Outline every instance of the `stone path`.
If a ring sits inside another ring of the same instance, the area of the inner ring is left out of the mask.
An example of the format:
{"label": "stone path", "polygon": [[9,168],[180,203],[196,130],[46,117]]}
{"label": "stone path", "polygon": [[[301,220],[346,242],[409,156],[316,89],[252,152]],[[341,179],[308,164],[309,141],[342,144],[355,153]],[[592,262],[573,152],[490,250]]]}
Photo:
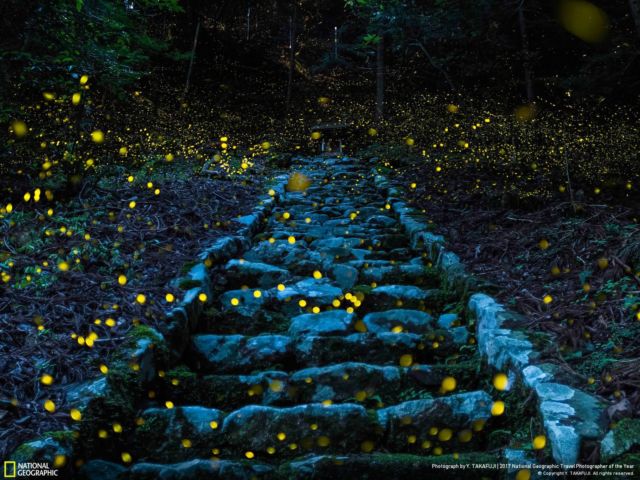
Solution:
{"label": "stone path", "polygon": [[[128,479],[255,478],[303,479],[320,478],[482,478],[483,470],[445,472],[431,464],[495,463],[517,459],[522,452],[489,450],[490,432],[513,422],[506,416],[493,416],[500,408],[492,396],[491,371],[482,372],[471,330],[451,311],[460,299],[441,289],[438,277],[423,256],[410,248],[408,239],[375,185],[368,166],[349,159],[303,159],[299,169],[313,181],[305,192],[289,192],[268,218],[265,228],[242,258],[232,260],[213,278],[218,294],[185,353],[182,367],[161,374],[160,384],[142,408],[129,448],[134,462],[127,468],[96,460],[90,462],[92,472],[101,468]],[[501,478],[496,470],[485,470],[486,478]]]}

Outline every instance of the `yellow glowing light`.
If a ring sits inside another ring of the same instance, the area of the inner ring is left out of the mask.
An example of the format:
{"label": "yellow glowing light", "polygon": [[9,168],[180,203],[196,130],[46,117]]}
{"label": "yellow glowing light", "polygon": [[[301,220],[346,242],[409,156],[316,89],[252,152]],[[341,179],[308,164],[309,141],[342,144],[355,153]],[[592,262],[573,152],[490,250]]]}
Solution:
{"label": "yellow glowing light", "polygon": [[401,356],[399,361],[399,365],[403,367],[408,367],[412,365],[413,363],[413,356],[410,354],[405,354]]}
{"label": "yellow glowing light", "polygon": [[503,414],[505,410],[505,405],[503,401],[494,401],[492,405],[491,410],[491,414],[494,416],[499,416]]}
{"label": "yellow glowing light", "polygon": [[91,137],[92,141],[98,144],[103,143],[105,138],[104,133],[100,130],[96,130],[91,133]]}
{"label": "yellow glowing light", "polygon": [[20,120],[16,120],[11,123],[11,128],[13,132],[16,137],[21,138],[25,136],[28,132],[28,128],[25,122]]}
{"label": "yellow glowing light", "polygon": [[508,386],[508,378],[506,374],[502,373],[497,373],[493,378],[493,384],[496,389],[501,391],[505,390]]}
{"label": "yellow glowing light", "polygon": [[311,184],[311,179],[305,175],[299,172],[295,172],[289,176],[287,186],[287,190],[297,192],[301,192],[306,191]]}
{"label": "yellow glowing light", "polygon": [[546,445],[546,437],[543,435],[539,435],[534,438],[532,442],[532,446],[535,450],[539,450],[543,449]]}
{"label": "yellow glowing light", "polygon": [[607,14],[598,7],[588,1],[580,0],[563,0],[560,4],[558,13],[560,22],[565,29],[582,40],[589,43],[599,43],[605,39],[609,30],[609,20]]}
{"label": "yellow glowing light", "polygon": [[454,377],[448,376],[449,377],[445,377],[442,381],[441,386],[442,391],[446,392],[450,392],[455,390],[457,383]]}
{"label": "yellow glowing light", "polygon": [[516,108],[514,113],[517,121],[522,122],[527,122],[532,120],[535,118],[537,111],[534,105],[526,104],[527,105],[522,105]]}

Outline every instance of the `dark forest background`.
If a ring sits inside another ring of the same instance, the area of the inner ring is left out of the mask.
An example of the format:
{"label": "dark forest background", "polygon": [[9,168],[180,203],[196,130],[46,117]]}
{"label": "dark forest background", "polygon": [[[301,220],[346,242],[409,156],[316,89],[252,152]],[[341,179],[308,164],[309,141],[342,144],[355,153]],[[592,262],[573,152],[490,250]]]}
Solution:
{"label": "dark forest background", "polygon": [[202,245],[237,230],[236,216],[247,213],[274,174],[290,173],[293,154],[317,152],[326,132],[318,124],[344,124],[345,152],[356,161],[367,160],[407,192],[407,202],[426,213],[451,248],[498,299],[528,318],[530,328],[558,335],[550,354],[588,389],[613,401],[631,400],[635,418],[640,410],[640,255],[638,94],[640,87],[640,0],[1,0],[0,13],[0,332],[0,455],[42,432],[63,429],[69,419],[44,402],[63,398],[63,386],[107,373],[106,359],[133,326],[162,324],[164,312],[181,292],[169,283],[202,252]]}

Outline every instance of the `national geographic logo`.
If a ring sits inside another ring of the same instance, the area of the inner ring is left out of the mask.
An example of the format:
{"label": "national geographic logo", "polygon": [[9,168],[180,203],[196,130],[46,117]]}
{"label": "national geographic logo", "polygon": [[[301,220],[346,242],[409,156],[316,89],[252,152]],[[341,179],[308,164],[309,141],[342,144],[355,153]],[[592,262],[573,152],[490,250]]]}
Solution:
{"label": "national geographic logo", "polygon": [[4,478],[16,478],[16,462],[14,461],[5,461],[4,464]]}
{"label": "national geographic logo", "polygon": [[12,461],[4,461],[3,472],[5,479],[28,477],[58,477],[58,469],[51,468],[47,462],[41,463],[20,462]]}

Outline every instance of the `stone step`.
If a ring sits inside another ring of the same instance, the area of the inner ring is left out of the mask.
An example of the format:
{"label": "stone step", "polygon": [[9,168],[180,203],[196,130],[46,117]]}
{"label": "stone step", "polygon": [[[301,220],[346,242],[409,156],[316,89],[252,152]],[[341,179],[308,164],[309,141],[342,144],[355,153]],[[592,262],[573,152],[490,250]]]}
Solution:
{"label": "stone step", "polygon": [[135,458],[146,461],[180,462],[212,454],[212,449],[217,449],[221,457],[251,454],[253,458],[286,458],[296,456],[301,452],[354,453],[361,451],[366,442],[374,450],[408,453],[424,451],[428,445],[440,445],[448,450],[465,451],[481,438],[486,421],[491,417],[492,398],[483,390],[464,393],[434,398],[408,401],[377,410],[368,410],[361,405],[350,403],[337,404],[313,403],[284,407],[249,405],[227,413],[217,409],[192,406],[147,409],[140,415],[132,442]]}
{"label": "stone step", "polygon": [[250,404],[258,404],[270,406],[288,406],[301,403],[328,402],[335,403],[357,403],[372,407],[381,407],[406,400],[406,396],[427,397],[441,391],[443,380],[448,377],[456,379],[456,391],[465,391],[473,387],[473,362],[477,362],[476,357],[457,363],[450,363],[446,365],[417,365],[410,367],[387,366],[354,362],[339,363],[321,367],[312,367],[288,373],[283,371],[265,371],[248,375],[200,375],[183,366],[167,372],[158,381],[158,398],[171,401],[176,405],[199,405],[227,410],[235,409]]}
{"label": "stone step", "polygon": [[304,480],[353,479],[363,478],[369,480],[414,480],[418,478],[435,478],[445,480],[475,480],[479,478],[496,478],[496,470],[491,468],[461,468],[471,464],[490,466],[501,463],[501,458],[495,454],[480,452],[460,453],[462,454],[434,455],[393,454],[386,453],[339,455],[319,455],[309,454],[278,466],[244,460],[197,459],[174,464],[142,463],[136,464],[128,470],[118,464],[97,460],[86,463],[80,474],[80,480],[92,480],[117,478],[113,476],[97,477],[95,473],[102,471],[106,475],[119,474],[126,475],[127,480],[198,480],[202,479],[241,480]]}
{"label": "stone step", "polygon": [[204,372],[219,373],[248,373],[260,370],[275,369],[293,370],[297,363],[294,348],[294,343],[290,336],[268,334],[255,336],[201,334],[192,336],[189,349],[189,360],[197,370]]}
{"label": "stone step", "polygon": [[377,247],[387,247],[406,246],[408,241],[407,237],[396,228],[376,228],[366,227],[353,222],[347,222],[343,225],[333,226],[328,226],[311,223],[306,223],[302,220],[283,224],[279,222],[261,234],[256,237],[261,240],[267,240],[272,237],[276,239],[287,239],[291,234],[308,242],[317,239],[324,239],[334,237],[365,237],[374,239],[368,243]]}
{"label": "stone step", "polygon": [[[307,317],[305,332],[328,334],[322,321],[340,313],[338,307],[358,313],[364,322],[366,313],[376,312],[368,318],[373,322],[384,322],[376,326],[366,321],[355,328],[353,324],[345,325],[334,334],[344,335],[358,331],[386,331],[428,333],[432,326],[431,322],[426,322],[425,311],[439,311],[450,299],[449,295],[437,289],[425,290],[412,286],[384,285],[373,288],[367,285],[352,286],[357,278],[357,272],[336,265],[329,274],[337,280],[306,278],[291,285],[280,284],[277,288],[266,289],[254,288],[225,291],[219,297],[219,303],[208,309],[200,323],[200,331],[208,333],[234,333],[253,334],[257,332],[271,333],[284,332],[291,328],[293,319],[298,316],[312,314],[316,317]],[[417,325],[411,314],[422,321],[422,325]],[[344,282],[342,287],[337,285],[341,278]],[[384,311],[390,311],[389,315],[384,316]],[[288,334],[297,335],[291,329]]]}
{"label": "stone step", "polygon": [[134,465],[129,472],[128,480],[198,480],[203,479],[240,480],[248,480],[266,478],[273,473],[273,467],[264,464],[252,463],[245,461],[213,460],[208,459],[197,459],[172,465],[145,463]]}
{"label": "stone step", "polygon": [[438,330],[426,335],[411,333],[355,333],[344,336],[331,336],[307,335],[300,338],[295,338],[285,335],[264,334],[256,336],[203,334],[192,335],[189,350],[190,361],[197,370],[207,373],[249,373],[261,370],[282,370],[289,371],[312,366],[321,366],[352,361],[376,364],[410,366],[417,363],[427,364],[451,354],[455,348],[455,343],[445,330]]}
{"label": "stone step", "polygon": [[[474,452],[442,455],[438,453],[433,455],[433,448],[427,448],[424,453],[432,453],[428,455],[376,453],[371,454],[315,455],[311,454],[282,465],[277,472],[278,478],[293,480],[356,479],[379,480],[405,480],[428,479],[457,480],[476,480],[480,478],[497,478],[495,469],[488,466],[501,463],[500,457],[494,454]],[[487,465],[487,468],[461,468],[472,464]]]}
{"label": "stone step", "polygon": [[406,262],[410,260],[415,257],[415,253],[409,248],[396,248],[391,250],[377,249],[372,251],[365,257],[358,259],[377,260],[382,260],[395,261],[401,263]]}
{"label": "stone step", "polygon": [[452,341],[448,341],[446,335],[436,332],[425,336],[408,333],[353,334],[341,337],[308,336],[295,343],[295,351],[296,361],[299,366],[321,366],[350,361],[354,361],[387,365],[399,365],[428,364],[445,357],[453,352],[454,346]]}
{"label": "stone step", "polygon": [[433,331],[434,324],[433,317],[427,313],[419,310],[399,309],[392,309],[383,311],[368,313],[363,317],[362,322],[366,328],[366,331],[373,333],[379,333],[390,332],[399,333],[403,332],[424,334]]}
{"label": "stone step", "polygon": [[424,289],[414,285],[394,284],[389,284],[367,289],[365,285],[363,289],[365,296],[362,302],[361,311],[380,311],[388,309],[401,308],[405,308],[423,310],[427,308],[435,308],[440,307],[447,302],[452,299],[450,295],[443,291],[438,289]]}
{"label": "stone step", "polygon": [[240,319],[255,319],[261,314],[265,314],[269,311],[276,311],[288,315],[295,315],[305,313],[305,307],[311,308],[315,306],[324,307],[332,305],[334,301],[343,295],[342,289],[335,285],[327,278],[317,279],[308,277],[289,285],[280,284],[279,287],[263,290],[259,288],[249,288],[227,291],[220,294],[217,306],[225,316]]}
{"label": "stone step", "polygon": [[278,284],[286,282],[292,277],[288,270],[267,263],[251,262],[240,259],[232,259],[224,266],[224,273],[225,283],[227,287],[237,288],[244,285],[266,289],[276,287]]}
{"label": "stone step", "polygon": [[367,268],[362,268],[359,273],[359,278],[362,283],[368,284],[375,283],[379,285],[389,284],[401,282],[405,284],[416,286],[425,286],[436,287],[439,283],[439,274],[435,269],[418,264],[403,263],[399,264],[396,263],[383,266],[370,266]]}

